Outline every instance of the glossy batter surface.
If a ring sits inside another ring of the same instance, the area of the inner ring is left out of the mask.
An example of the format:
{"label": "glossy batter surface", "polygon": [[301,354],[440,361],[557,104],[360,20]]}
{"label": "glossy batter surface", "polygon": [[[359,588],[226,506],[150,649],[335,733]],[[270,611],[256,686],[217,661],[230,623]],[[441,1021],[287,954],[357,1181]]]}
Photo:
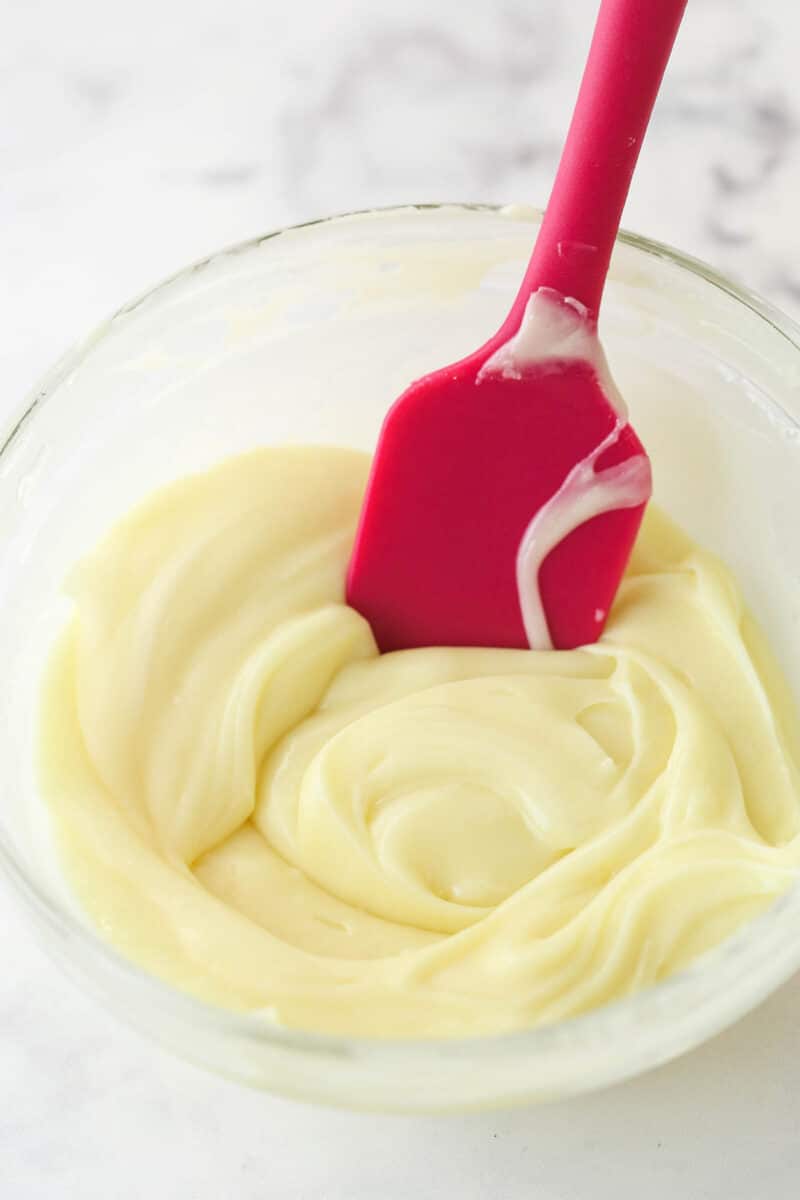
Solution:
{"label": "glossy batter surface", "polygon": [[344,574],[370,460],[356,451],[293,448],[260,450],[163,489],[119,524],[68,581],[77,615],[53,654],[42,703],[41,772],[70,882],[103,932],[131,957],[181,987],[233,1008],[262,1009],[270,1020],[314,1030],[395,1036],[458,1035],[505,1031],[573,1015],[660,980],[761,911],[795,879],[800,861],[800,726],[787,690],[725,567],[692,544],[659,513],[649,512],[605,633],[598,645],[569,653],[426,648],[378,657],[368,625],[343,602]]}

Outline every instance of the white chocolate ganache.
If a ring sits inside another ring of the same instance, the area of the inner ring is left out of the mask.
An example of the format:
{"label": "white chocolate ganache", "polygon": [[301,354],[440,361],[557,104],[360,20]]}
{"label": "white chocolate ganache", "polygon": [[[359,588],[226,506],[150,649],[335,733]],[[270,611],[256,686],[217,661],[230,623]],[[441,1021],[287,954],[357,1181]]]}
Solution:
{"label": "white chocolate ganache", "polygon": [[42,705],[41,774],[69,880],[101,930],[129,956],[179,987],[231,1008],[263,1011],[266,1019],[305,1029],[391,1036],[485,1035],[558,1020],[624,996],[672,974],[767,906],[796,879],[800,860],[800,725],[787,688],[727,569],[651,507],[604,633],[598,644],[570,652],[433,648],[378,655],[368,624],[344,603],[344,577],[370,459],[360,451],[298,447],[256,450],[162,488],[118,524],[68,580],[76,612],[51,659]]}

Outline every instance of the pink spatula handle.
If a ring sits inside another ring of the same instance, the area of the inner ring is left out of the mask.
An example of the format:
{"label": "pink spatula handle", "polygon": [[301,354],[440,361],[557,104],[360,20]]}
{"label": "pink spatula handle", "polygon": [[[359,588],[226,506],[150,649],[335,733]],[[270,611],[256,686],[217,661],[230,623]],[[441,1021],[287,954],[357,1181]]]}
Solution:
{"label": "pink spatula handle", "polygon": [[517,331],[529,296],[543,286],[581,302],[596,320],[615,237],[646,128],[687,0],[602,0],[582,83],[548,206],[522,287],[501,333],[500,341]]}

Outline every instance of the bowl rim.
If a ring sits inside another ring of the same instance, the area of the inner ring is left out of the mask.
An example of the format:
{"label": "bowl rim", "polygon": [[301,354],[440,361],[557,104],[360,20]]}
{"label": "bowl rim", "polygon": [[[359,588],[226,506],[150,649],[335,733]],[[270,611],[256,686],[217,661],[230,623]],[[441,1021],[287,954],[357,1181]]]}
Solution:
{"label": "bowl rim", "polygon": [[[183,991],[129,959],[39,884],[0,826],[0,875],[9,883],[18,900],[55,933],[82,946],[105,967],[122,974],[161,1011],[217,1034],[331,1058],[370,1058],[378,1066],[418,1058],[476,1059],[544,1056],[568,1043],[572,1051],[614,1039],[620,1032],[641,1052],[657,1034],[649,1019],[673,1015],[684,994],[696,1000],[693,1011],[699,1018],[706,1002],[729,989],[740,976],[753,970],[753,956],[742,952],[761,944],[768,954],[787,945],[783,936],[776,937],[776,926],[796,927],[800,947],[800,878],[761,915],[747,922],[722,942],[670,977],[641,991],[556,1022],[500,1034],[417,1038],[324,1034],[273,1023],[264,1010],[228,1010]],[[285,226],[221,248],[168,275],[127,302],[75,343],[47,370],[0,432],[0,461],[10,451],[32,413],[49,399],[69,374],[119,322],[173,284],[186,279],[214,262],[253,251],[280,236],[376,215],[408,215],[424,211],[508,214],[509,220],[534,223],[542,211],[527,205],[512,216],[507,205],[446,201],[390,205],[337,213]],[[663,242],[620,229],[617,241],[657,260],[664,261],[711,285],[748,309],[800,352],[800,325],[771,302],[724,275],[703,260],[680,251]],[[733,1014],[725,1024],[752,1007],[794,972],[797,963],[781,971],[756,992],[755,1002],[728,1006]],[[702,1040],[702,1034],[688,1036],[678,1048],[642,1063],[642,1068],[656,1065]],[[800,433],[800,424],[781,408],[782,417]],[[708,985],[705,993],[697,986],[701,980]]]}

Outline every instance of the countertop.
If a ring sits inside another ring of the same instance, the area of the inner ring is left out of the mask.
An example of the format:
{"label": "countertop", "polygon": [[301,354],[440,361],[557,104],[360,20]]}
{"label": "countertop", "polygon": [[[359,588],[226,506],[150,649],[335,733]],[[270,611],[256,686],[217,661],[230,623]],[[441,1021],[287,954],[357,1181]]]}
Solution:
{"label": "countertop", "polygon": [[[100,0],[0,0],[0,416],[5,423],[42,370],[73,340],[133,294],[209,250],[275,227],[334,211],[431,199],[544,202],[588,41],[595,0],[510,0],[494,5],[471,0],[293,0],[142,0],[127,6]],[[0,893],[0,1196],[9,1200],[137,1200],[141,1198],[351,1200],[457,1197],[461,1200],[594,1200],[632,1196],[780,1200],[796,1195],[800,1173],[800,977],[730,1031],[669,1067],[593,1097],[510,1113],[420,1119],[355,1115],[293,1104],[211,1078],[141,1041],[80,994],[43,957],[7,892]],[[800,314],[800,78],[800,8],[790,0],[692,0],[634,184],[624,224],[715,263],[796,315]]]}

